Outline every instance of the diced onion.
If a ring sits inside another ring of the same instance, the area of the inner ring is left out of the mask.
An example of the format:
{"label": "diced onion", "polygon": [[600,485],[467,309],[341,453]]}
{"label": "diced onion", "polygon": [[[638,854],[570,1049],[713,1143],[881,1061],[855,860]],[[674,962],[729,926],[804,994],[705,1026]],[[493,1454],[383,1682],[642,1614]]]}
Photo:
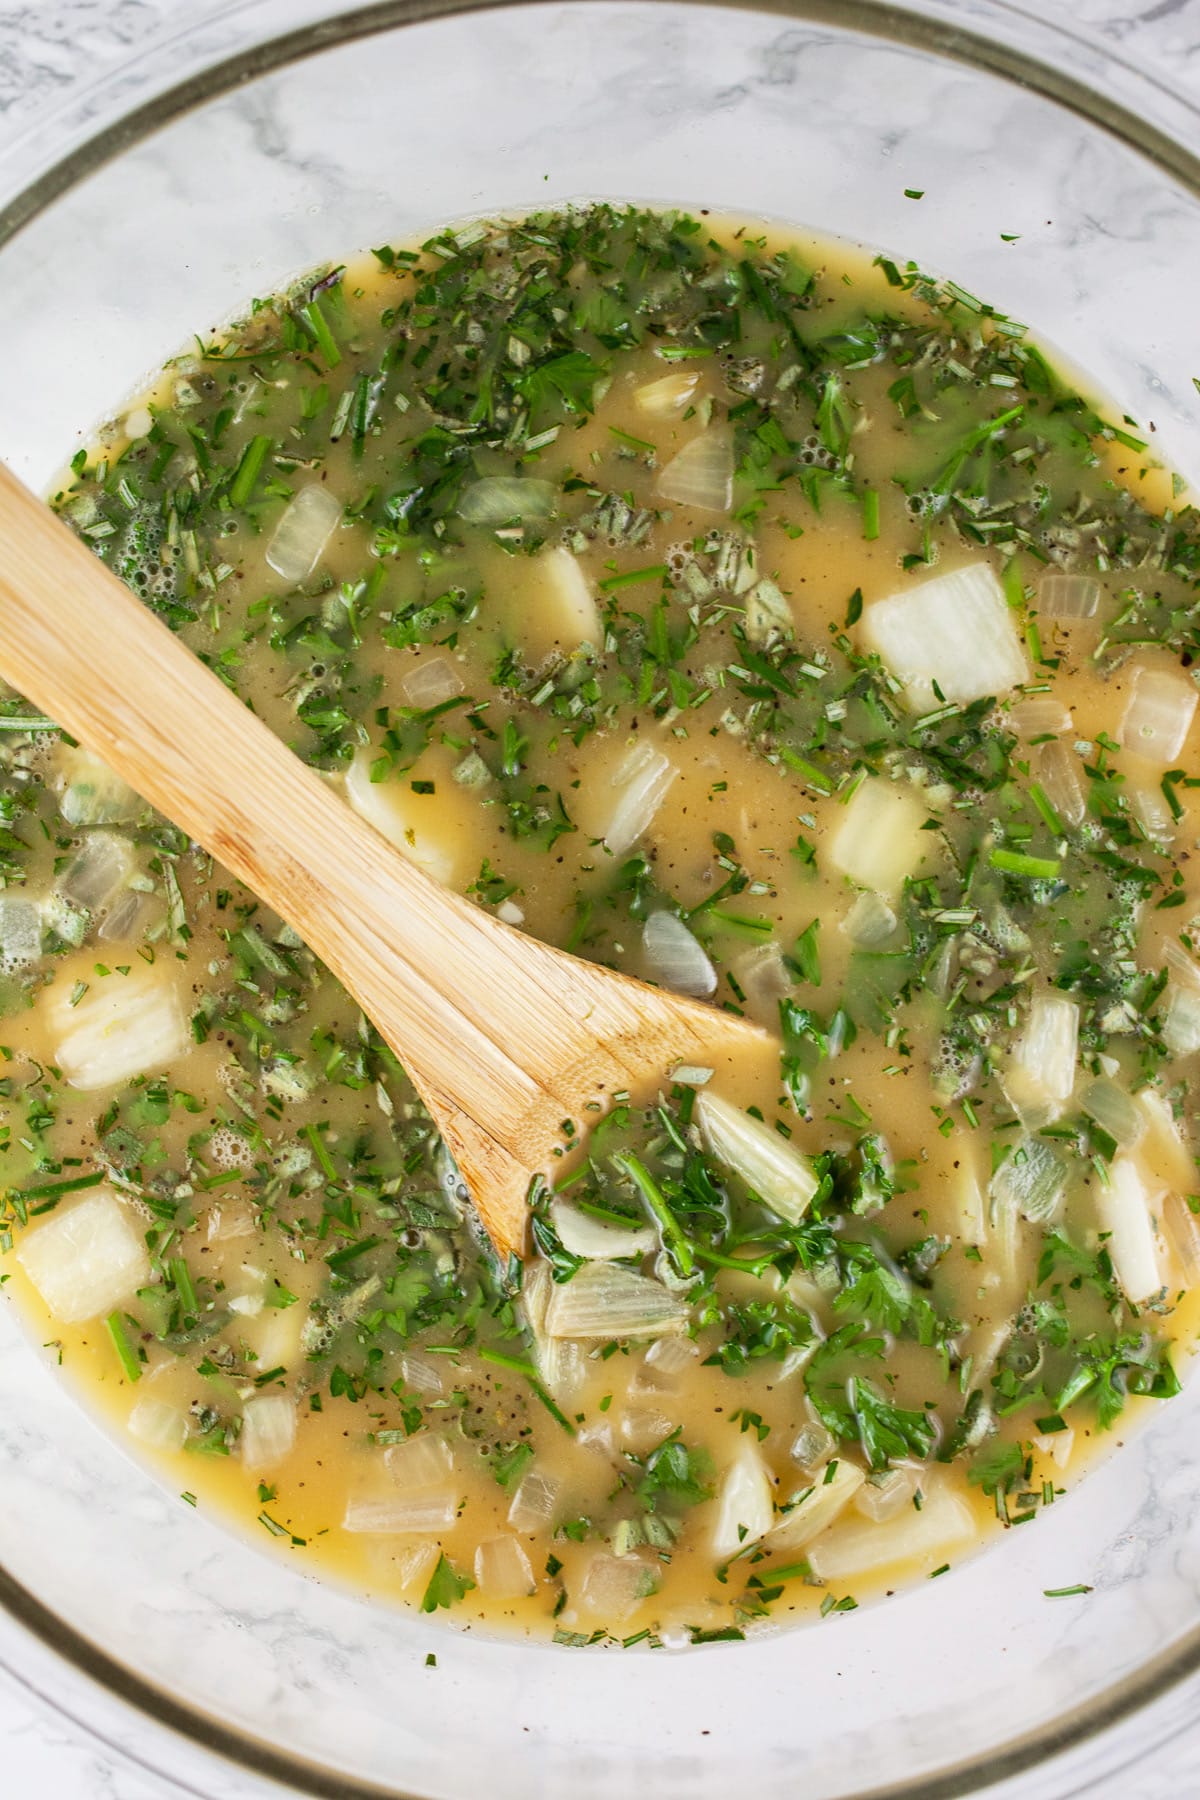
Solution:
{"label": "diced onion", "polygon": [[700,383],[700,374],[693,370],[681,370],[640,385],[634,391],[633,398],[638,409],[652,417],[667,417],[684,411],[694,396]]}
{"label": "diced onion", "polygon": [[921,829],[928,816],[927,807],[909,790],[882,778],[869,777],[862,782],[845,809],[844,816],[827,850],[831,865],[861,887],[893,899],[900,891],[907,877],[917,870],[933,840]]}
{"label": "diced onion", "polygon": [[389,1446],[384,1455],[384,1462],[389,1474],[398,1487],[406,1492],[445,1486],[454,1469],[454,1457],[450,1445],[440,1432],[421,1431],[399,1444]]}
{"label": "diced onion", "polygon": [[358,749],[345,775],[345,793],[353,809],[409,860],[443,886],[452,883],[457,860],[445,834],[445,806],[438,795],[414,795],[409,781],[390,778],[377,782],[371,781],[371,768],[376,755],[366,747]]}
{"label": "diced onion", "polygon": [[535,661],[553,651],[570,654],[586,644],[599,651],[605,640],[604,626],[590,580],[578,558],[563,546],[551,546],[520,560],[515,570],[519,608],[513,626],[528,655]]}
{"label": "diced onion", "polygon": [[1037,590],[1037,603],[1040,614],[1047,619],[1062,621],[1090,618],[1096,615],[1100,598],[1100,583],[1092,576],[1053,573],[1041,576]]}
{"label": "diced onion", "polygon": [[524,1549],[513,1536],[503,1535],[481,1542],[476,1548],[474,1561],[475,1579],[481,1594],[493,1599],[506,1599],[535,1593],[536,1584],[529,1561]]}
{"label": "diced onion", "polygon": [[528,1534],[534,1534],[546,1528],[553,1517],[560,1487],[558,1479],[531,1468],[523,1477],[513,1496],[507,1516],[508,1522],[515,1530]]}
{"label": "diced onion", "polygon": [[748,638],[755,643],[764,643],[775,634],[790,635],[795,627],[789,602],[774,581],[763,577],[746,596],[745,630]]}
{"label": "diced onion", "polygon": [[546,1320],[549,1304],[556,1287],[548,1264],[542,1258],[532,1258],[524,1267],[521,1292],[521,1305],[527,1326],[535,1341],[537,1365],[545,1386],[560,1405],[569,1405],[578,1398],[586,1378],[586,1363],[582,1345],[569,1339],[558,1339],[548,1332]]}
{"label": "diced onion", "polygon": [[1098,1077],[1086,1087],[1081,1097],[1082,1110],[1121,1147],[1130,1148],[1137,1144],[1146,1131],[1146,1119],[1134,1100],[1125,1089],[1106,1077]]}
{"label": "diced onion", "polygon": [[824,1582],[837,1581],[896,1563],[917,1560],[941,1564],[947,1551],[978,1536],[975,1516],[965,1500],[943,1489],[925,1493],[921,1510],[911,1508],[881,1523],[862,1518],[841,1520],[812,1546],[807,1559],[814,1573]]}
{"label": "diced onion", "polygon": [[882,945],[894,934],[898,921],[898,915],[879,893],[865,890],[859,892],[841,924],[841,928],[853,943],[864,948],[873,948]]}
{"label": "diced onion", "polygon": [[674,1391],[679,1387],[681,1375],[694,1368],[699,1358],[699,1348],[692,1339],[680,1336],[671,1336],[656,1339],[646,1351],[641,1369],[636,1372],[630,1384],[630,1392],[638,1395],[650,1392]]}
{"label": "diced onion", "polygon": [[40,908],[32,902],[7,894],[0,894],[0,968],[7,974],[26,967],[40,957],[42,942],[42,918]]}
{"label": "diced onion", "polygon": [[615,1556],[600,1550],[593,1555],[578,1591],[579,1606],[588,1613],[611,1624],[622,1622],[632,1614],[642,1600],[655,1592],[658,1580],[651,1566],[638,1555]]}
{"label": "diced onion", "polygon": [[706,952],[680,918],[665,910],[658,910],[648,917],[643,928],[643,946],[652,979],[680,994],[702,998],[714,993],[717,985],[716,972]]}
{"label": "diced onion", "polygon": [[1035,771],[1046,798],[1060,821],[1068,828],[1081,824],[1086,812],[1086,795],[1079,769],[1079,756],[1065,742],[1055,742],[1041,747]]}
{"label": "diced onion", "polygon": [[614,807],[604,837],[605,845],[614,856],[622,856],[640,839],[650,826],[678,772],[664,753],[647,744],[638,744],[621,760],[611,778],[613,788],[617,790]]}
{"label": "diced onion", "polygon": [[780,1519],[771,1528],[766,1538],[767,1549],[797,1550],[809,1544],[829,1527],[862,1486],[865,1477],[860,1467],[844,1458],[839,1458],[833,1465],[817,1473],[811,1484],[792,1495]]}
{"label": "diced onion", "polygon": [[1011,707],[1008,716],[1013,729],[1026,741],[1049,735],[1059,735],[1072,729],[1072,714],[1060,700],[1051,696],[1038,695],[1025,698]]}
{"label": "diced onion", "polygon": [[350,1533],[372,1535],[410,1535],[433,1536],[452,1527],[457,1517],[458,1499],[452,1490],[442,1493],[423,1491],[414,1495],[374,1496],[349,1496],[343,1519],[343,1529]]}
{"label": "diced onion", "polygon": [[127,975],[116,973],[93,978],[84,994],[71,1004],[71,991],[61,981],[51,992],[48,1009],[50,1026],[58,1037],[53,1059],[69,1083],[77,1089],[90,1090],[123,1084],[138,1075],[169,1066],[195,1047],[184,1012],[179,981],[171,967],[161,962],[154,965],[136,964]]}
{"label": "diced onion", "polygon": [[993,1202],[1001,1209],[1010,1208],[1031,1223],[1046,1223],[1057,1214],[1066,1189],[1068,1173],[1066,1165],[1043,1138],[1025,1135],[1019,1140],[991,1178],[990,1191]]}
{"label": "diced onion", "polygon": [[654,1249],[657,1240],[654,1231],[646,1227],[623,1227],[592,1217],[559,1197],[550,1203],[551,1222],[563,1246],[570,1254],[588,1259],[609,1260],[645,1255]]}
{"label": "diced onion", "polygon": [[658,474],[656,485],[658,492],[664,499],[685,507],[717,513],[728,513],[732,502],[734,464],[732,435],[725,427],[710,428],[691,440]]}
{"label": "diced onion", "polygon": [[1033,997],[1022,1033],[1015,1043],[1005,1079],[1006,1094],[1027,1123],[1044,1124],[1060,1114],[1073,1089],[1076,1069],[1079,1021],[1079,1005],[1058,993],[1037,993]]}
{"label": "diced onion", "polygon": [[860,1514],[876,1523],[881,1523],[904,1512],[906,1508],[910,1508],[919,1483],[918,1472],[912,1468],[896,1466],[863,1482],[854,1497],[854,1507]]}
{"label": "diced onion", "polygon": [[788,1223],[799,1224],[820,1184],[809,1162],[770,1127],[709,1091],[701,1091],[696,1097],[695,1114],[709,1152],[744,1181],[753,1193],[771,1210]]}
{"label": "diced onion", "polygon": [[404,1593],[425,1590],[440,1554],[439,1546],[435,1543],[425,1543],[393,1548],[389,1547],[388,1560],[389,1579]]}
{"label": "diced onion", "polygon": [[723,1562],[748,1545],[759,1540],[771,1529],[774,1517],[773,1490],[770,1473],[756,1444],[744,1438],[723,1477],[719,1491],[717,1513],[713,1528],[711,1548],[714,1561]]}
{"label": "diced onion", "polygon": [[133,868],[133,847],[128,839],[110,831],[96,830],[89,833],[78,850],[56,878],[56,890],[67,900],[92,912],[100,910],[124,887]]}
{"label": "diced onion", "polygon": [[1167,992],[1167,1007],[1162,1030],[1162,1037],[1168,1049],[1177,1056],[1191,1055],[1200,1049],[1200,992],[1182,984],[1170,983]]}
{"label": "diced onion", "polygon": [[132,1409],[127,1422],[130,1433],[140,1441],[155,1449],[174,1450],[181,1449],[188,1436],[188,1423],[186,1415],[179,1408],[145,1395]]}
{"label": "diced onion", "polygon": [[946,702],[961,705],[988,696],[1000,697],[1027,680],[1028,671],[1015,620],[998,579],[988,564],[979,562],[930,580],[866,607],[862,620],[863,639],[902,683],[906,704],[915,712],[925,712]]}
{"label": "diced onion", "polygon": [[266,562],[288,584],[295,585],[308,579],[316,568],[333,533],[343,517],[343,504],[325,487],[318,483],[312,483],[300,489],[290,502],[279,520],[266,551]]}
{"label": "diced onion", "polygon": [[98,756],[82,747],[62,749],[59,757],[57,783],[60,795],[59,806],[63,818],[73,826],[109,825],[132,822],[148,809],[127,783]]}
{"label": "diced onion", "polygon": [[549,519],[553,515],[556,493],[555,486],[551,482],[530,477],[495,476],[482,478],[465,489],[458,502],[457,513],[468,523],[484,526],[496,526]]}
{"label": "diced onion", "polygon": [[399,683],[407,705],[424,711],[456,697],[464,691],[464,685],[450,658],[440,656],[431,659],[423,658]]}
{"label": "diced onion", "polygon": [[1146,1125],[1146,1133],[1139,1145],[1139,1161],[1153,1181],[1186,1193],[1194,1189],[1197,1182],[1197,1168],[1168,1105],[1162,1095],[1147,1087],[1139,1093],[1136,1102]]}
{"label": "diced onion", "polygon": [[690,1319],[686,1304],[659,1282],[613,1263],[592,1262],[584,1264],[568,1282],[554,1285],[546,1311],[546,1330],[550,1337],[574,1339],[642,1339],[685,1330]]}
{"label": "diced onion", "polygon": [[825,1426],[815,1420],[810,1420],[801,1429],[794,1440],[790,1452],[791,1460],[807,1471],[811,1471],[823,1465],[829,1458],[834,1448],[834,1439]]}
{"label": "diced onion", "polygon": [[1166,670],[1140,668],[1136,672],[1120,730],[1120,741],[1124,747],[1151,762],[1163,766],[1178,759],[1186,740],[1197,705],[1197,689],[1186,676]]}
{"label": "diced onion", "polygon": [[1120,1155],[1108,1167],[1108,1183],[1096,1189],[1096,1211],[1100,1230],[1109,1234],[1106,1241],[1118,1282],[1131,1302],[1139,1304],[1160,1292],[1163,1286],[1157,1235],[1152,1212],[1152,1199],[1136,1162],[1129,1155]]}
{"label": "diced onion", "polygon": [[621,1448],[632,1456],[644,1457],[670,1436],[675,1423],[669,1414],[657,1407],[645,1404],[624,1406],[618,1421],[618,1429]]}
{"label": "diced onion", "polygon": [[251,1469],[267,1468],[281,1461],[293,1447],[296,1430],[296,1405],[289,1396],[268,1394],[255,1396],[245,1403],[239,1445],[242,1461]]}
{"label": "diced onion", "polygon": [[446,1389],[441,1369],[435,1359],[422,1357],[407,1351],[400,1359],[401,1372],[405,1386],[419,1393],[440,1396]]}
{"label": "diced onion", "polygon": [[778,1017],[778,1001],[790,992],[795,983],[785,963],[781,946],[773,940],[767,944],[757,946],[738,959],[734,966],[737,979],[750,1002],[769,1012],[774,1022]]}
{"label": "diced onion", "polygon": [[1178,1261],[1186,1284],[1193,1287],[1200,1279],[1200,1222],[1187,1200],[1177,1195],[1167,1195],[1163,1205],[1163,1222],[1165,1234],[1170,1247]]}
{"label": "diced onion", "polygon": [[144,1242],[114,1194],[102,1188],[66,1210],[56,1212],[49,1221],[23,1235],[16,1258],[52,1313],[63,1323],[76,1323],[109,1311],[150,1279],[150,1265]]}

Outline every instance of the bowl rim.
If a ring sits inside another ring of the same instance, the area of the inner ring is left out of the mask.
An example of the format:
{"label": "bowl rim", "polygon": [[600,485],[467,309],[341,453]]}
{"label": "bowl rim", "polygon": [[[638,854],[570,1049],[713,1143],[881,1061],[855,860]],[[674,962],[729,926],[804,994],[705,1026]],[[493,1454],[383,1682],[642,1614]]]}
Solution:
{"label": "bowl rim", "polygon": [[[1065,108],[1139,153],[1200,199],[1200,155],[1142,112],[1024,47],[978,26],[1004,20],[1016,31],[1035,29],[1052,43],[1072,43],[1161,96],[1200,131],[1200,98],[1063,16],[1054,18],[1020,0],[985,0],[986,16],[972,10],[968,25],[941,0],[648,0],[655,5],[707,6],[716,11],[750,11],[900,45],[983,70]],[[414,25],[470,13],[579,3],[575,0],[369,0],[369,4],[324,10],[323,15],[245,46],[162,88],[86,135],[0,204],[0,251],[66,192],[160,130],[202,105],[324,51]],[[166,1732],[237,1768],[322,1800],[429,1800],[411,1789],[377,1783],[285,1751],[175,1696],[104,1650],[45,1604],[0,1563],[0,1610],[58,1661]],[[1013,1778],[1112,1730],[1200,1672],[1199,1623],[1173,1646],[1054,1720],[937,1772],[846,1795],[843,1800],[953,1800]],[[94,97],[119,73],[211,25],[251,12],[256,0],[190,9],[184,27],[152,38],[87,88]],[[0,1671],[126,1761],[174,1781],[170,1770],[108,1738],[61,1697],[48,1695],[0,1652]],[[77,87],[14,140],[16,147],[54,123],[80,91]],[[1157,1741],[1160,1749],[1184,1730],[1183,1720]],[[1109,1765],[1109,1775],[1128,1765],[1124,1758]]]}

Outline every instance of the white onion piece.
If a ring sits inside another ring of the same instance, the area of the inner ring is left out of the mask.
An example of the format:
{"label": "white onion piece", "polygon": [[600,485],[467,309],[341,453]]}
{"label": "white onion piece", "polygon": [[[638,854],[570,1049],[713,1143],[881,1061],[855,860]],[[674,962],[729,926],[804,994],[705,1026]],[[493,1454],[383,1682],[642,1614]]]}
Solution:
{"label": "white onion piece", "polygon": [[1026,740],[1068,732],[1072,726],[1072,716],[1067,707],[1054,697],[1039,695],[1026,698],[1012,706],[1008,716],[1013,729]]}
{"label": "white onion piece", "polygon": [[792,990],[794,983],[785,963],[781,946],[773,940],[767,944],[757,946],[738,959],[734,965],[736,977],[751,1003],[771,1013],[773,1022],[778,1017],[777,1008],[778,1001]]}
{"label": "white onion piece", "polygon": [[546,520],[553,514],[556,490],[551,482],[534,478],[497,476],[484,478],[465,488],[456,509],[460,517],[469,523],[485,526],[498,526],[518,522]]}
{"label": "white onion piece", "polygon": [[1147,1087],[1138,1094],[1136,1103],[1145,1122],[1146,1132],[1139,1146],[1139,1162],[1153,1181],[1187,1194],[1197,1187],[1197,1168],[1168,1105],[1161,1095]]}
{"label": "white onion piece", "polygon": [[652,417],[666,417],[683,412],[691,401],[700,384],[700,374],[693,370],[681,370],[640,385],[634,391],[633,398],[638,409]]}
{"label": "white onion piece", "polygon": [[1037,605],[1042,617],[1059,621],[1083,619],[1094,617],[1098,608],[1101,590],[1099,582],[1092,576],[1055,573],[1041,576],[1037,589]]}
{"label": "white onion piece", "polygon": [[1200,1281],[1200,1220],[1193,1212],[1187,1200],[1178,1195],[1170,1194],[1163,1203],[1163,1226],[1168,1243],[1181,1268],[1185,1283],[1191,1287]]}
{"label": "white onion piece", "polygon": [[454,1492],[439,1493],[424,1491],[414,1495],[374,1496],[352,1496],[348,1498],[343,1519],[343,1529],[350,1533],[372,1535],[412,1535],[433,1536],[450,1528],[457,1517],[458,1501]]}
{"label": "white onion piece", "polygon": [[678,772],[663,753],[647,744],[638,744],[623,757],[611,777],[612,786],[617,792],[614,807],[604,837],[605,845],[614,856],[624,855],[648,830]]}
{"label": "white onion piece", "polygon": [[56,890],[69,902],[93,912],[105,906],[126,883],[134,865],[133,847],[128,839],[110,831],[90,831],[79,849],[56,878]]}
{"label": "white onion piece", "polygon": [[739,1176],[759,1199],[782,1219],[798,1225],[820,1185],[808,1161],[774,1130],[711,1092],[702,1091],[698,1093],[694,1111],[708,1150],[731,1171]]}
{"label": "white onion piece", "polygon": [[506,1599],[535,1593],[536,1584],[529,1561],[524,1549],[513,1536],[503,1535],[481,1542],[476,1548],[474,1561],[475,1579],[480,1593],[494,1599]]}
{"label": "white onion piece", "polygon": [[345,775],[345,791],[352,808],[408,859],[444,886],[452,883],[457,863],[456,852],[445,837],[446,811],[444,796],[413,795],[409,779],[386,778],[378,782],[371,781],[371,767],[376,754],[368,748],[358,749]]}
{"label": "white onion piece", "polygon": [[974,1157],[965,1155],[958,1159],[949,1185],[954,1208],[955,1233],[966,1243],[980,1247],[987,1243],[989,1235],[987,1216],[986,1196]]}
{"label": "white onion piece", "polygon": [[560,1197],[550,1203],[551,1222],[564,1248],[572,1255],[595,1260],[609,1260],[645,1255],[654,1249],[657,1241],[655,1231],[645,1227],[623,1227],[589,1216]]}
{"label": "white onion piece", "polygon": [[64,819],[73,826],[107,825],[132,822],[148,809],[128,784],[97,755],[81,747],[63,749],[59,755],[56,785],[60,793],[59,808]]}
{"label": "white onion piece", "polygon": [[110,1311],[150,1278],[150,1264],[143,1238],[111,1191],[101,1188],[65,1211],[61,1210],[22,1237],[16,1255],[25,1273],[52,1313],[63,1323],[76,1323]]}
{"label": "white onion piece", "polygon": [[755,643],[763,643],[775,635],[791,635],[794,628],[794,620],[789,602],[774,581],[764,577],[750,591],[746,597],[745,629],[748,638]]}
{"label": "white onion piece", "polygon": [[770,1529],[766,1539],[766,1548],[793,1551],[809,1544],[829,1527],[862,1487],[864,1480],[863,1471],[855,1464],[840,1457],[829,1469],[817,1471],[813,1482],[792,1495],[782,1516]]}
{"label": "white onion piece", "polygon": [[827,851],[831,865],[861,887],[893,899],[902,889],[905,879],[918,869],[933,839],[921,829],[929,815],[926,807],[910,790],[879,777],[867,777],[853,794]]}
{"label": "white onion piece", "polygon": [[433,1358],[425,1358],[407,1351],[399,1360],[404,1384],[415,1392],[437,1396],[444,1394],[445,1386],[441,1368]]}
{"label": "white onion piece", "polygon": [[898,1516],[911,1507],[920,1479],[918,1470],[908,1467],[896,1466],[862,1483],[854,1497],[854,1510],[877,1524]]}
{"label": "white onion piece", "polygon": [[507,1516],[508,1522],[514,1529],[527,1534],[536,1533],[549,1525],[556,1507],[560,1484],[557,1479],[531,1468],[522,1479],[513,1496]]}
{"label": "white onion piece", "polygon": [[546,1310],[546,1331],[551,1338],[587,1339],[643,1339],[686,1330],[689,1320],[688,1306],[659,1282],[618,1265],[599,1262],[585,1263],[568,1282],[554,1285]]}
{"label": "white onion piece", "polygon": [[813,1545],[807,1557],[814,1574],[827,1583],[890,1565],[919,1559],[936,1565],[946,1560],[946,1551],[975,1539],[978,1530],[972,1510],[964,1500],[943,1489],[926,1491],[921,1511],[911,1508],[880,1524],[863,1518],[842,1519]]}
{"label": "white onion piece", "polygon": [[396,1486],[407,1492],[444,1486],[454,1469],[454,1457],[451,1447],[443,1435],[437,1432],[423,1431],[385,1450],[384,1463]]}
{"label": "white onion piece", "polygon": [[771,1529],[774,1517],[773,1490],[771,1475],[757,1445],[748,1439],[743,1439],[721,1482],[711,1544],[712,1556],[716,1562],[724,1562],[743,1548],[759,1540]]}
{"label": "white onion piece", "polygon": [[389,1546],[387,1554],[387,1566],[389,1578],[404,1593],[425,1590],[440,1554],[440,1547],[435,1543],[425,1543],[393,1548]]}
{"label": "white onion piece", "polygon": [[732,502],[734,464],[732,434],[726,428],[712,428],[692,439],[658,474],[656,485],[658,495],[680,506],[716,513],[728,513]]}
{"label": "white onion piece", "polygon": [[645,1457],[670,1435],[676,1423],[671,1416],[656,1406],[628,1404],[622,1410],[618,1423],[620,1445],[625,1452],[638,1457]]}
{"label": "white onion piece", "polygon": [[1066,1165],[1045,1140],[1040,1137],[1025,1135],[1015,1143],[1010,1153],[992,1176],[989,1190],[999,1223],[1005,1212],[1018,1214],[1030,1223],[1039,1224],[1047,1222],[1057,1214],[1066,1189],[1068,1174]]}
{"label": "white onion piece", "polygon": [[533,1258],[525,1264],[522,1278],[521,1305],[526,1324],[535,1341],[537,1365],[545,1386],[560,1405],[569,1405],[578,1398],[586,1380],[587,1366],[582,1345],[569,1339],[557,1339],[549,1334],[546,1322],[547,1312],[555,1287],[549,1266],[543,1258]]}
{"label": "white onion piece", "polygon": [[1160,845],[1169,844],[1175,836],[1176,822],[1159,785],[1144,785],[1128,778],[1125,793],[1131,811],[1149,839]]}
{"label": "white onion piece", "polygon": [[1200,991],[1188,984],[1171,981],[1167,989],[1167,1007],[1162,1028],[1162,1037],[1169,1050],[1177,1056],[1191,1055],[1200,1049]]}
{"label": "white onion piece", "polygon": [[1078,1047],[1079,1005],[1057,993],[1035,993],[1022,1031],[1013,1048],[1003,1085],[1012,1104],[1028,1122],[1035,1117],[1039,1125],[1059,1116],[1074,1087]]}
{"label": "white onion piece", "polygon": [[680,918],[664,909],[650,914],[643,927],[643,946],[652,978],[677,993],[699,998],[707,997],[715,991],[717,984],[716,972],[706,952]]}
{"label": "white onion piece", "polygon": [[641,1601],[656,1590],[657,1579],[652,1567],[638,1555],[615,1556],[601,1550],[593,1555],[578,1591],[578,1602],[583,1610],[611,1625],[622,1622],[634,1612]]}
{"label": "white onion piece", "polygon": [[1086,793],[1080,771],[1080,760],[1076,752],[1063,742],[1056,742],[1041,747],[1035,767],[1035,772],[1046,797],[1054,811],[1065,826],[1074,827],[1081,823],[1086,813]]}
{"label": "white onion piece", "polygon": [[47,1008],[48,1022],[57,1039],[54,1059],[67,1081],[74,1087],[85,1091],[114,1086],[174,1063],[195,1047],[182,1004],[181,977],[163,961],[152,966],[137,962],[126,976],[117,972],[92,979],[86,992],[71,1006],[71,990],[61,981],[51,992]]}
{"label": "white onion piece", "polygon": [[876,947],[886,942],[895,931],[898,921],[897,914],[879,893],[865,890],[859,892],[841,924],[841,928],[854,943],[865,948]]}
{"label": "white onion piece", "polygon": [[1081,1105],[1084,1112],[1121,1147],[1130,1148],[1137,1144],[1146,1131],[1146,1118],[1128,1092],[1107,1077],[1099,1077],[1088,1084],[1081,1097]]}
{"label": "white onion piece", "polygon": [[399,683],[407,705],[422,711],[430,709],[456,697],[464,691],[464,684],[450,659],[443,656],[421,659]]}
{"label": "white onion piece", "polygon": [[798,1466],[810,1472],[822,1466],[829,1458],[834,1448],[835,1441],[831,1433],[818,1420],[810,1420],[801,1429],[794,1440],[789,1455]]}
{"label": "white onion piece", "polygon": [[296,1405],[289,1396],[268,1394],[253,1397],[244,1404],[242,1428],[238,1442],[242,1460],[249,1469],[267,1468],[281,1461],[293,1447],[296,1431]]}
{"label": "white onion piece", "polygon": [[669,1079],[675,1084],[699,1088],[707,1084],[712,1078],[715,1071],[711,1066],[679,1064],[669,1069]]}
{"label": "white onion piece", "polygon": [[42,918],[40,908],[32,902],[6,894],[0,894],[0,968],[7,974],[26,966],[40,958],[42,942]]}
{"label": "white onion piece", "polygon": [[1181,674],[1163,670],[1141,668],[1136,671],[1119,734],[1122,746],[1149,761],[1164,766],[1178,758],[1188,735],[1197,704],[1197,690],[1191,681]]}
{"label": "white onion piece", "polygon": [[876,652],[903,686],[905,703],[915,712],[925,712],[941,705],[934,690],[935,682],[946,702],[962,705],[986,696],[1002,696],[1028,679],[1028,671],[1014,616],[997,577],[988,564],[980,562],[930,580],[866,607],[861,628],[866,646]]}
{"label": "white onion piece", "polygon": [[1107,1184],[1096,1189],[1096,1212],[1100,1230],[1109,1234],[1107,1244],[1118,1282],[1131,1302],[1139,1304],[1160,1292],[1163,1286],[1157,1234],[1152,1211],[1152,1198],[1136,1162],[1129,1155],[1119,1155],[1109,1166]]}
{"label": "white onion piece", "polygon": [[680,1336],[670,1336],[657,1339],[647,1348],[642,1366],[634,1375],[630,1383],[630,1393],[638,1395],[678,1390],[681,1375],[695,1367],[700,1355],[699,1348],[692,1339]]}
{"label": "white onion piece", "polygon": [[287,583],[294,585],[307,580],[317,566],[327,545],[343,514],[343,504],[324,486],[313,482],[298,491],[281,516],[266,551],[266,562]]}
{"label": "white onion piece", "polygon": [[605,642],[604,626],[590,580],[576,556],[563,546],[552,546],[520,561],[515,572],[519,585],[519,609],[512,627],[534,661],[555,651],[571,654],[586,644],[599,650]]}
{"label": "white onion piece", "polygon": [[180,1450],[188,1437],[188,1423],[186,1415],[179,1408],[146,1395],[132,1408],[127,1421],[128,1429],[135,1438],[153,1448],[165,1450]]}

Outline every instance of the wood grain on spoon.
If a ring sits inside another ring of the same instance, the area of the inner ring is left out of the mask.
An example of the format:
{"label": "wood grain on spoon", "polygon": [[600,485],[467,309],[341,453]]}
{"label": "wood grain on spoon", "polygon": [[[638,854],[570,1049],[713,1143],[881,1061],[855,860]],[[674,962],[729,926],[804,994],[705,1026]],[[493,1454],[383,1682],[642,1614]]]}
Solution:
{"label": "wood grain on spoon", "polygon": [[765,1034],[740,1019],[585,962],[519,933],[442,887],[398,853],[287,747],[35,497],[0,464],[0,675],[108,763],[144,798],[213,855],[283,917],[350,992],[401,1060],[446,1139],[492,1240],[503,1254],[524,1251],[530,1177],[550,1169],[568,1119],[581,1132],[614,1092],[643,1090],[678,1063],[722,1064],[761,1050]]}

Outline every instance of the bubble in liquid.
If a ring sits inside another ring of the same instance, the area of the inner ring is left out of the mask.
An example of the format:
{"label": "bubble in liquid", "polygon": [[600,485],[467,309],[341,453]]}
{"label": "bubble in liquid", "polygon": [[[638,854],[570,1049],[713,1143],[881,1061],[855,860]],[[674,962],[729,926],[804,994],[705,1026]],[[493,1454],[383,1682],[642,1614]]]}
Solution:
{"label": "bubble in liquid", "polygon": [[219,1127],[208,1141],[208,1154],[213,1163],[223,1170],[248,1169],[253,1166],[253,1153],[245,1139],[229,1127]]}

